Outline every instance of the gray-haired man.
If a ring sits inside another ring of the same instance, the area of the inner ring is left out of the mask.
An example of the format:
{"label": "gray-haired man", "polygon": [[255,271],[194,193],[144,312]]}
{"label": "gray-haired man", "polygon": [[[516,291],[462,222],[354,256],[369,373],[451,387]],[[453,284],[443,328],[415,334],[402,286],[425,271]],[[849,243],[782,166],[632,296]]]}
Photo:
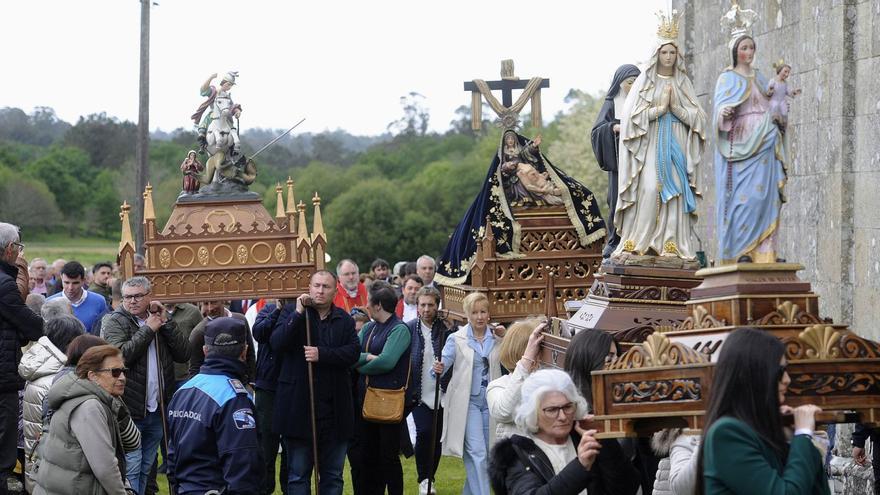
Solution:
{"label": "gray-haired man", "polygon": [[141,495],[145,493],[147,478],[155,460],[158,447],[163,435],[162,408],[172,396],[175,384],[174,363],[187,363],[189,358],[188,341],[159,301],[152,300],[150,282],[144,277],[137,276],[125,281],[122,288],[122,306],[103,318],[101,335],[110,343],[120,348],[129,371],[123,399],[141,433],[142,449],[126,454],[127,468],[126,475],[133,488]]}

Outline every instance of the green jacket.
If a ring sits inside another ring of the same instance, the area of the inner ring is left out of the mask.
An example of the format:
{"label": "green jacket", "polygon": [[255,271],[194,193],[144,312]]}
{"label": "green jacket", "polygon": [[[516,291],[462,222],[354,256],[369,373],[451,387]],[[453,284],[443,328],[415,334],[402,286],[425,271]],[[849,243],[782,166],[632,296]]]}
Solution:
{"label": "green jacket", "polygon": [[706,495],[727,494],[754,495],[831,495],[823,466],[823,460],[808,436],[798,435],[791,441],[787,462],[783,465],[769,445],[762,441],[754,430],[744,422],[730,417],[723,417],[713,424],[707,433],[703,451],[704,486]]}
{"label": "green jacket", "polygon": [[[178,303],[173,306],[173,311],[171,319],[176,322],[178,328],[188,341],[193,329],[202,321],[203,317],[199,308],[192,304],[186,303]],[[179,382],[191,378],[189,371],[189,362],[180,363],[175,362],[174,366],[175,372],[175,380]]]}

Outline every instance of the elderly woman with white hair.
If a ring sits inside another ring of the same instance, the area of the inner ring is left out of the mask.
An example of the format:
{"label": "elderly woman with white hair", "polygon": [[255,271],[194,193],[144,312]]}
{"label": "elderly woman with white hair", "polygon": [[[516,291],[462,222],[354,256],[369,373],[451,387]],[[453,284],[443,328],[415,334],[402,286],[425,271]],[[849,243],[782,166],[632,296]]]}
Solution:
{"label": "elderly woman with white hair", "polygon": [[595,437],[596,430],[584,430],[580,425],[581,420],[588,419],[588,405],[568,374],[560,370],[547,369],[533,372],[521,386],[521,401],[515,413],[516,424],[525,434],[516,434],[497,443],[490,458],[489,472],[494,491],[498,495],[561,495],[633,494],[638,489],[637,481],[624,466],[628,464],[620,449],[612,449],[600,464],[600,451],[603,447]]}

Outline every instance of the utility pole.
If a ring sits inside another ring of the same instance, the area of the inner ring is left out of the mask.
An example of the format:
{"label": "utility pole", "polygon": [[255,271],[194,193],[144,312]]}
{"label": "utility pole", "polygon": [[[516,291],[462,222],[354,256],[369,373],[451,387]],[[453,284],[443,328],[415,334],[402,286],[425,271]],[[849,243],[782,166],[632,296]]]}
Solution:
{"label": "utility pole", "polygon": [[144,240],[143,219],[144,200],[142,194],[147,184],[149,173],[149,57],[150,23],[150,11],[152,0],[139,0],[141,4],[140,45],[139,111],[136,144],[136,199],[134,217],[136,229],[136,251],[142,253]]}

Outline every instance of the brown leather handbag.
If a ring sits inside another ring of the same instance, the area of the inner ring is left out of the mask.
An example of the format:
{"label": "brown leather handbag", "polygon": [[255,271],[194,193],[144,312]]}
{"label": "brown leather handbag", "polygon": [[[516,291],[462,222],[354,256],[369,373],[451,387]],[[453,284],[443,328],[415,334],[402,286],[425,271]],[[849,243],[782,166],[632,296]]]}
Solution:
{"label": "brown leather handbag", "polygon": [[[406,383],[404,387],[397,389],[382,389],[369,386],[369,374],[365,378],[366,390],[362,410],[362,417],[367,421],[375,423],[392,424],[402,422],[404,417],[406,390],[409,384],[412,363],[410,358],[409,360]],[[370,329],[370,335],[367,340],[365,347],[365,352],[369,352],[369,344],[373,335],[373,329]]]}

